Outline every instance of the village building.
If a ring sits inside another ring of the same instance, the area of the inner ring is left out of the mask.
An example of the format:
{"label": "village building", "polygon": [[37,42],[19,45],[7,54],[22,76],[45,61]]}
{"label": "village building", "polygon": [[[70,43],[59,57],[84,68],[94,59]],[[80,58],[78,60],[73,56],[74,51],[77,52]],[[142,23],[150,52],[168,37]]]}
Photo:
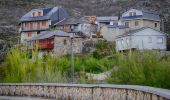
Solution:
{"label": "village building", "polygon": [[[39,33],[41,34],[39,34],[30,41],[30,43],[34,43],[34,44],[31,45],[35,45],[36,40],[38,44],[39,54],[42,55],[43,55],[47,53],[51,53],[55,55],[59,56],[67,54],[69,54],[71,50],[70,51],[71,45],[70,47],[71,42],[70,44],[71,39],[69,33],[63,32],[65,31],[57,30],[53,30],[49,31],[44,31]],[[83,46],[82,48],[83,39],[81,37],[77,36],[76,35],[73,39],[73,52],[79,54],[77,53],[82,53],[82,50]]]}
{"label": "village building", "polygon": [[34,37],[36,37],[40,32],[49,30],[52,27],[57,23],[64,19],[68,17],[68,15],[66,11],[65,12],[64,8],[60,7],[55,7],[51,8],[46,8],[38,9],[34,9],[30,11],[26,14],[20,19],[20,27],[21,39],[21,43],[27,43],[27,41],[28,41]]}
{"label": "village building", "polygon": [[135,50],[161,50],[165,51],[166,49],[166,39],[167,35],[164,33],[160,31],[149,27],[145,27],[145,28],[138,29],[129,31],[129,32],[122,35],[117,36],[116,41],[116,47],[117,51]]}
{"label": "village building", "polygon": [[110,41],[115,41],[117,36],[124,34],[132,30],[141,29],[139,28],[149,27],[157,30],[160,31],[161,27],[161,20],[159,15],[153,12],[140,10],[135,9],[131,9],[125,12],[120,16],[101,17],[97,17],[96,23],[98,26],[99,31],[100,29],[101,34],[105,40]]}
{"label": "village building", "polygon": [[[108,41],[113,41],[114,37],[115,39],[115,35],[114,33],[113,35],[112,30],[110,30],[108,26],[114,25],[117,26],[118,24],[118,17],[116,16],[110,16],[112,17],[108,16],[104,16],[106,17],[97,17],[96,22],[96,23],[98,26],[98,30],[100,33],[100,34],[103,38],[104,39]],[[115,29],[115,33],[119,33],[120,32],[116,32],[117,31],[119,30],[116,30]]]}
{"label": "village building", "polygon": [[123,13],[120,19],[120,21],[122,24],[123,25],[124,25],[130,28],[130,30],[139,29],[139,28],[148,27],[155,29],[160,31],[161,25],[161,20],[159,14],[155,13],[155,12],[140,10],[135,9],[131,9]]}
{"label": "village building", "polygon": [[96,35],[97,27],[97,25],[95,23],[96,17],[94,16],[88,16],[84,17],[79,17],[81,18],[77,17],[74,17],[68,18],[56,24],[55,25],[56,28],[62,30],[71,34],[82,36],[89,37],[87,38],[92,38],[92,35]]}

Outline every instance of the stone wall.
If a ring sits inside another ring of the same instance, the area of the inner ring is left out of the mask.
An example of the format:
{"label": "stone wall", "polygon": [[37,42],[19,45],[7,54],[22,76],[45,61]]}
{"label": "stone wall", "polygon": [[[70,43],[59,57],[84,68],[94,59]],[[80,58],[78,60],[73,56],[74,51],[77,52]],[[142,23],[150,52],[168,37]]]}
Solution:
{"label": "stone wall", "polygon": [[[21,43],[24,43],[22,44],[27,43],[27,41],[31,39],[32,38],[37,36],[37,32],[22,32],[21,35]],[[30,34],[30,36],[27,35]]]}
{"label": "stone wall", "polygon": [[[149,27],[160,31],[160,22],[158,21],[145,20],[141,20],[137,19],[135,20],[124,20],[123,19],[122,24],[125,25],[125,22],[129,22],[129,30],[133,30],[138,29],[145,27]],[[136,27],[135,23],[137,20],[138,24]],[[155,23],[157,23],[157,27],[155,27]]]}
{"label": "stone wall", "polygon": [[63,37],[55,36],[54,41],[54,54],[59,55],[57,56],[68,54],[70,50],[70,38],[68,37]]}
{"label": "stone wall", "polygon": [[67,84],[47,83],[39,83],[11,84],[2,84],[4,83],[0,84],[0,95],[3,96],[21,96],[38,97],[49,98],[53,99],[66,100],[169,100],[170,98],[170,90],[161,89],[157,88],[141,86],[121,85],[96,85],[76,84]]}
{"label": "stone wall", "polygon": [[[68,37],[60,37],[56,36],[54,40],[54,50],[53,50],[55,55],[61,56],[62,55],[69,54],[71,51],[71,39]],[[82,46],[83,39],[81,38],[74,38],[73,41],[73,47],[74,53],[79,53],[77,54],[81,53],[82,53],[83,44]]]}

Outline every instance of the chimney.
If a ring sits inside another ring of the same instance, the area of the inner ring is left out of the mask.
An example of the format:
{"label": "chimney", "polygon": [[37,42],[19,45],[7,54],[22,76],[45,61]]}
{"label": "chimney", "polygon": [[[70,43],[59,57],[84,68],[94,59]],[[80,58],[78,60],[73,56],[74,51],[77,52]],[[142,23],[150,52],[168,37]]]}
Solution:
{"label": "chimney", "polygon": [[165,29],[164,24],[165,24],[164,21],[165,23],[164,19],[161,19],[161,31],[164,32],[165,32],[165,30],[164,27]]}

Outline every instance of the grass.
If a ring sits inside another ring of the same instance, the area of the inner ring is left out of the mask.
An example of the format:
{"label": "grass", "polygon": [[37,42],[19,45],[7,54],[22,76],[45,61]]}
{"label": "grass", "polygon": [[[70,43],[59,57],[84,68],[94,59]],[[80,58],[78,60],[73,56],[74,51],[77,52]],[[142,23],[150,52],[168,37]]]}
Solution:
{"label": "grass", "polygon": [[142,85],[158,87],[163,88],[169,88],[170,90],[170,74],[169,76],[170,70],[170,57],[162,58],[158,52],[150,51],[145,51],[143,52],[130,52],[126,54],[120,53],[116,54],[116,66],[110,78],[108,78],[108,82],[110,83],[119,84],[125,84],[138,85]]}
{"label": "grass", "polygon": [[[68,55],[58,58],[56,57],[48,56],[43,59],[40,59],[38,56],[38,52],[37,50],[33,50],[32,53],[32,58],[30,58],[30,54],[28,52],[20,50],[19,48],[15,47],[13,48],[12,48],[11,52],[7,54],[6,61],[7,63],[3,65],[3,70],[1,67],[3,74],[3,82],[17,83],[34,82],[70,82],[70,64],[70,56]],[[84,83],[86,79],[84,74],[81,74],[86,72],[91,73],[100,73],[106,71],[111,67],[113,63],[108,61],[108,59],[107,58],[103,58],[99,60],[90,55],[85,55],[83,56],[75,56],[74,62],[75,64],[75,74],[77,74],[81,73],[79,76],[80,77],[75,80],[76,81],[79,83]]]}
{"label": "grass", "polygon": [[31,60],[27,52],[20,50],[17,48],[13,48],[11,52],[11,53],[8,54],[6,59],[7,63],[8,64],[5,64],[3,68],[5,77],[3,78],[3,82],[16,82],[14,83],[23,82],[21,83],[28,82],[61,82],[66,81],[62,79],[62,78],[64,71],[62,67],[58,67],[56,63],[56,58],[52,59],[50,56],[46,57],[45,62],[44,59],[39,59],[38,57],[38,53],[35,49],[35,51],[33,51],[32,56],[33,57]]}
{"label": "grass", "polygon": [[[96,46],[96,51],[90,54],[79,55],[75,55],[74,61],[75,69],[75,83],[97,83],[93,80],[87,80],[85,73],[93,73],[98,74],[112,69],[112,74],[108,78],[105,83],[116,84],[141,85],[151,86],[170,89],[170,57],[166,56],[161,56],[159,52],[153,51],[147,51],[139,52],[135,51],[133,52],[131,51],[127,53],[116,53],[114,49],[107,46],[103,47],[99,45],[108,45],[105,43],[100,42]],[[47,58],[41,59],[39,58],[37,49],[33,50],[31,54],[32,59],[27,51],[23,51],[16,47],[13,47],[11,52],[7,54],[6,61],[0,68],[2,79],[1,77],[0,82],[20,83],[31,82],[60,82],[58,83],[65,82],[70,82],[70,54],[59,58],[50,56],[45,57]]]}

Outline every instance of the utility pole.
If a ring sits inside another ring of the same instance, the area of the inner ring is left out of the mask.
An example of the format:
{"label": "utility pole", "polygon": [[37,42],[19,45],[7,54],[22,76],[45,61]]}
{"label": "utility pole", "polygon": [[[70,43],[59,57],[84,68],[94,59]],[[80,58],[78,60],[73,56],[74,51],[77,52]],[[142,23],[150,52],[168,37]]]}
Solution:
{"label": "utility pole", "polygon": [[71,37],[71,82],[74,83],[74,57],[73,44],[73,39],[75,38]]}

